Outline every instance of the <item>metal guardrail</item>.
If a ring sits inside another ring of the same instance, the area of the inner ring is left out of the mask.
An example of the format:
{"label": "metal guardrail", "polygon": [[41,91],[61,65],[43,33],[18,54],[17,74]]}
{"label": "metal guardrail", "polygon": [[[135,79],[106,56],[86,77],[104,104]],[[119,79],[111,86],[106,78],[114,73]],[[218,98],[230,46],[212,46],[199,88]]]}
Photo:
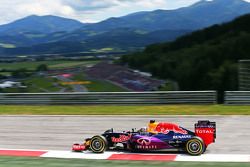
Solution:
{"label": "metal guardrail", "polygon": [[224,97],[225,98],[224,101],[225,104],[229,104],[242,105],[250,105],[250,91],[226,91]]}
{"label": "metal guardrail", "polygon": [[80,104],[78,105],[85,104],[147,104],[207,104],[212,104],[217,103],[217,95],[216,91],[165,91],[163,92],[105,92],[101,93],[99,92],[77,93],[4,93],[0,94],[0,104],[7,104],[5,105],[14,104],[23,104],[23,105],[27,104],[36,105],[40,104],[61,105],[66,105],[70,104],[75,105]]}

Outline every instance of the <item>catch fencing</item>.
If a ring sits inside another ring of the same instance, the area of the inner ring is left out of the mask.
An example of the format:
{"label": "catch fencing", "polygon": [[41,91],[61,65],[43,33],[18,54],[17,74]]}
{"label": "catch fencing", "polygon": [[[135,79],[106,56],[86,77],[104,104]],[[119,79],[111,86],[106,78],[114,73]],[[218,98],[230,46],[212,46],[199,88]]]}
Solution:
{"label": "catch fencing", "polygon": [[99,104],[132,104],[130,105],[139,104],[145,105],[154,104],[213,104],[217,103],[217,91],[164,91],[162,92],[101,92],[71,93],[0,93],[0,104],[10,105],[14,104],[31,105],[81,105],[86,104],[90,105]]}
{"label": "catch fencing", "polygon": [[225,96],[224,102],[225,104],[240,105],[250,105],[250,91],[227,91],[226,90],[225,94],[224,98]]}

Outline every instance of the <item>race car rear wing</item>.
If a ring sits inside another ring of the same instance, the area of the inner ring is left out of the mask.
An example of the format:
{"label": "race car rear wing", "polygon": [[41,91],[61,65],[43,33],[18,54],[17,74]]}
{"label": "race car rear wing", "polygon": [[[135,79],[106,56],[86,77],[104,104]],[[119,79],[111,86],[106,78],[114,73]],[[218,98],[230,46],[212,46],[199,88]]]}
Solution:
{"label": "race car rear wing", "polygon": [[216,136],[216,122],[211,122],[208,120],[203,120],[201,121],[197,121],[199,122],[195,124],[195,135],[203,139],[204,142],[207,147],[210,144],[215,142]]}

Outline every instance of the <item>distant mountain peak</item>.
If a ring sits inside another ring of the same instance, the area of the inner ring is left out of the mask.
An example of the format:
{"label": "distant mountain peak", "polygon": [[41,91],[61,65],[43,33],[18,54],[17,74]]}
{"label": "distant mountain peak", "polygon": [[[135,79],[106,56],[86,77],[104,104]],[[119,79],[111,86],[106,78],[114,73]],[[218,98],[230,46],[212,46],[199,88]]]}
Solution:
{"label": "distant mountain peak", "polygon": [[32,17],[40,17],[38,15],[32,14],[34,15],[30,15],[25,18]]}
{"label": "distant mountain peak", "polygon": [[77,29],[82,27],[84,24],[76,20],[50,15],[38,16],[40,15],[31,15],[15,21],[11,23],[0,26],[0,32],[5,33],[15,34],[19,34],[21,32],[26,32],[30,31],[32,32],[34,31],[44,33],[51,33],[59,31],[67,31],[69,32]]}
{"label": "distant mountain peak", "polygon": [[219,8],[230,7],[234,7],[232,8],[239,6],[249,5],[250,3],[244,0],[201,0],[188,7],[185,7],[189,9],[192,8],[205,8],[201,10],[203,10],[207,9],[209,7],[213,6],[213,8],[217,8],[221,7]]}
{"label": "distant mountain peak", "polygon": [[79,21],[68,18],[65,18],[60,16],[50,15],[31,15],[27,16],[19,20],[30,19],[30,18],[33,19],[49,19],[47,18],[53,19],[57,19],[72,20],[77,22]]}
{"label": "distant mountain peak", "polygon": [[219,3],[223,2],[224,3],[228,3],[233,2],[236,3],[234,2],[238,3],[240,2],[241,3],[249,3],[247,1],[243,0],[206,0],[208,1],[216,3],[216,2]]}
{"label": "distant mountain peak", "polygon": [[223,4],[238,3],[249,3],[247,1],[243,0],[201,0],[194,4],[195,5],[200,5],[203,4],[201,5],[214,4],[223,3]]}

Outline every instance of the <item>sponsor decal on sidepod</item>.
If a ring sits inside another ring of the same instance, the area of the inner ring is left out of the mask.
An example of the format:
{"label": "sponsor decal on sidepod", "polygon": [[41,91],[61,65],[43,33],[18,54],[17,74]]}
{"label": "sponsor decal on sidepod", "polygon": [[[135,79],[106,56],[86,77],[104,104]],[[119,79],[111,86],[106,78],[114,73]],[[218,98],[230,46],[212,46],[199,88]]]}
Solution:
{"label": "sponsor decal on sidepod", "polygon": [[150,145],[151,141],[150,139],[144,138],[139,138],[137,141],[138,144],[143,145]]}
{"label": "sponsor decal on sidepod", "polygon": [[112,142],[117,143],[127,141],[131,138],[130,134],[129,136],[124,135],[120,135],[118,138],[114,137],[111,138]]}
{"label": "sponsor decal on sidepod", "polygon": [[211,129],[207,130],[196,130],[196,133],[202,133],[211,134],[215,132]]}
{"label": "sponsor decal on sidepod", "polygon": [[177,125],[170,123],[159,123],[156,128],[155,131],[162,133],[167,134],[171,131],[175,132],[176,133],[185,134],[189,133],[188,132]]}
{"label": "sponsor decal on sidepod", "polygon": [[173,139],[183,139],[192,138],[192,136],[190,135],[179,135],[177,136],[173,136]]}

